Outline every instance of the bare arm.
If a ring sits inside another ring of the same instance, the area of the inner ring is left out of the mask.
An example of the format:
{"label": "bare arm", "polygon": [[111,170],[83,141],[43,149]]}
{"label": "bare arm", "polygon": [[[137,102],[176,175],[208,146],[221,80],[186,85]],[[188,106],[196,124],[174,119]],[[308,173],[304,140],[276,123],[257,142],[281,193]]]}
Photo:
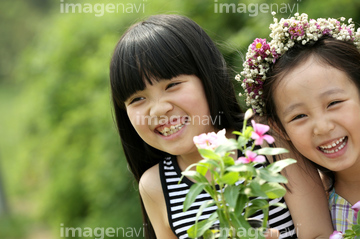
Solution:
{"label": "bare arm", "polygon": [[153,226],[156,235],[158,239],[168,239],[177,238],[172,231],[170,227],[168,222],[166,205],[162,189],[159,173],[159,168],[157,164],[144,173],[141,178],[139,184],[139,188],[140,194],[142,199],[147,213]]}

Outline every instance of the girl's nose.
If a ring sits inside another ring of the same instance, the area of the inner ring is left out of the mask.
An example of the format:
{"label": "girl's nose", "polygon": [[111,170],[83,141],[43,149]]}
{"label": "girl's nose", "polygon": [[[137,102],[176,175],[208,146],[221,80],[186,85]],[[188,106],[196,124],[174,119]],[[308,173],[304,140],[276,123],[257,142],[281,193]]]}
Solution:
{"label": "girl's nose", "polygon": [[157,117],[157,118],[166,116],[168,112],[172,110],[173,109],[173,105],[168,101],[164,100],[158,100],[158,101],[153,103],[151,106],[150,111],[149,113],[151,117]]}
{"label": "girl's nose", "polygon": [[335,127],[335,126],[330,120],[322,118],[316,121],[314,127],[314,135],[324,135],[328,133],[334,129]]}

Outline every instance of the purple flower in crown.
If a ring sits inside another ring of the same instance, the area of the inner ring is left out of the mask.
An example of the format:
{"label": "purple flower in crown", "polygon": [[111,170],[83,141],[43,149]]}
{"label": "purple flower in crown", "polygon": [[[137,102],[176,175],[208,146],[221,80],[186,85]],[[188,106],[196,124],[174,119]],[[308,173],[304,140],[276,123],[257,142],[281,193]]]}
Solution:
{"label": "purple flower in crown", "polygon": [[289,32],[291,36],[291,39],[296,38],[299,36],[303,36],[305,34],[304,31],[304,27],[306,27],[302,25],[298,22],[297,21],[294,25],[289,28]]}
{"label": "purple flower in crown", "polygon": [[247,81],[249,80],[248,79],[244,79],[245,87],[246,88],[248,92],[253,92],[253,98],[260,95],[259,92],[260,91],[262,91],[263,86],[263,80],[259,77],[253,80],[255,81],[251,83]]}
{"label": "purple flower in crown", "polygon": [[325,28],[322,32],[323,35],[330,35],[331,30],[329,28]]}

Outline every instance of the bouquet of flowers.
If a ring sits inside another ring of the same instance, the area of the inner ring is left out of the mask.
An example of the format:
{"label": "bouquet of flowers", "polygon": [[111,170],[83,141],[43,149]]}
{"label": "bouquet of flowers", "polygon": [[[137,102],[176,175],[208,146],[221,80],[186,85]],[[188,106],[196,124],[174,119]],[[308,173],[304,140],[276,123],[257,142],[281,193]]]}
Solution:
{"label": "bouquet of flowers", "polygon": [[[277,161],[266,166],[261,164],[266,162],[265,155],[276,155],[288,152],[286,149],[266,147],[261,148],[256,146],[262,145],[264,140],[269,144],[274,143],[274,138],[266,133],[270,127],[266,125],[256,123],[252,120],[252,126],[247,126],[247,121],[252,117],[253,113],[250,108],[245,114],[242,132],[232,132],[237,135],[237,139],[229,139],[225,137],[225,130],[204,134],[194,137],[194,141],[203,159],[197,163],[189,166],[182,174],[196,181],[191,187],[184,202],[184,212],[190,207],[200,193],[204,190],[211,196],[212,200],[202,204],[197,214],[196,223],[187,231],[190,238],[202,237],[207,238],[249,238],[248,234],[249,230],[254,230],[249,223],[249,219],[255,212],[262,210],[264,216],[262,224],[259,228],[255,229],[258,233],[256,238],[264,238],[264,232],[267,227],[268,215],[270,206],[285,206],[280,203],[269,204],[269,199],[279,198],[285,195],[286,190],[281,184],[287,183],[287,179],[280,174],[281,170],[287,166],[296,162],[294,159],[285,159]],[[212,205],[217,205],[217,209],[207,220],[197,221],[204,209]],[[236,160],[231,155],[238,150],[243,155]],[[210,229],[217,220],[220,224],[219,229]],[[210,180],[206,178],[207,172],[211,175]]]}

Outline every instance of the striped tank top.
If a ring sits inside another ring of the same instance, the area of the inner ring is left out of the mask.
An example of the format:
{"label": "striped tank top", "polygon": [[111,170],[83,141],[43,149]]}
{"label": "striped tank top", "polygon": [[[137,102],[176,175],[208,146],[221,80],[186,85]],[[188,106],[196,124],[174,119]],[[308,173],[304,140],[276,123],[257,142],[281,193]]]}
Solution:
{"label": "striped tank top", "polygon": [[[183,212],[183,203],[190,188],[194,183],[185,176],[181,182],[182,183],[178,183],[182,175],[176,157],[168,157],[159,163],[159,168],[162,187],[166,203],[169,225],[176,236],[180,239],[188,238],[187,231],[195,222],[196,214],[201,205],[212,198],[204,191],[198,195],[195,201],[187,211]],[[276,207],[271,206],[269,209],[269,218],[268,223],[270,228],[275,228],[280,231],[280,239],[292,239],[297,237],[294,225],[290,214],[288,208]],[[216,205],[205,209],[199,219],[200,220],[207,219],[217,209]],[[259,211],[252,216],[252,218],[262,219],[263,217],[262,211]],[[270,203],[280,202],[285,204],[284,198],[270,200]]]}

